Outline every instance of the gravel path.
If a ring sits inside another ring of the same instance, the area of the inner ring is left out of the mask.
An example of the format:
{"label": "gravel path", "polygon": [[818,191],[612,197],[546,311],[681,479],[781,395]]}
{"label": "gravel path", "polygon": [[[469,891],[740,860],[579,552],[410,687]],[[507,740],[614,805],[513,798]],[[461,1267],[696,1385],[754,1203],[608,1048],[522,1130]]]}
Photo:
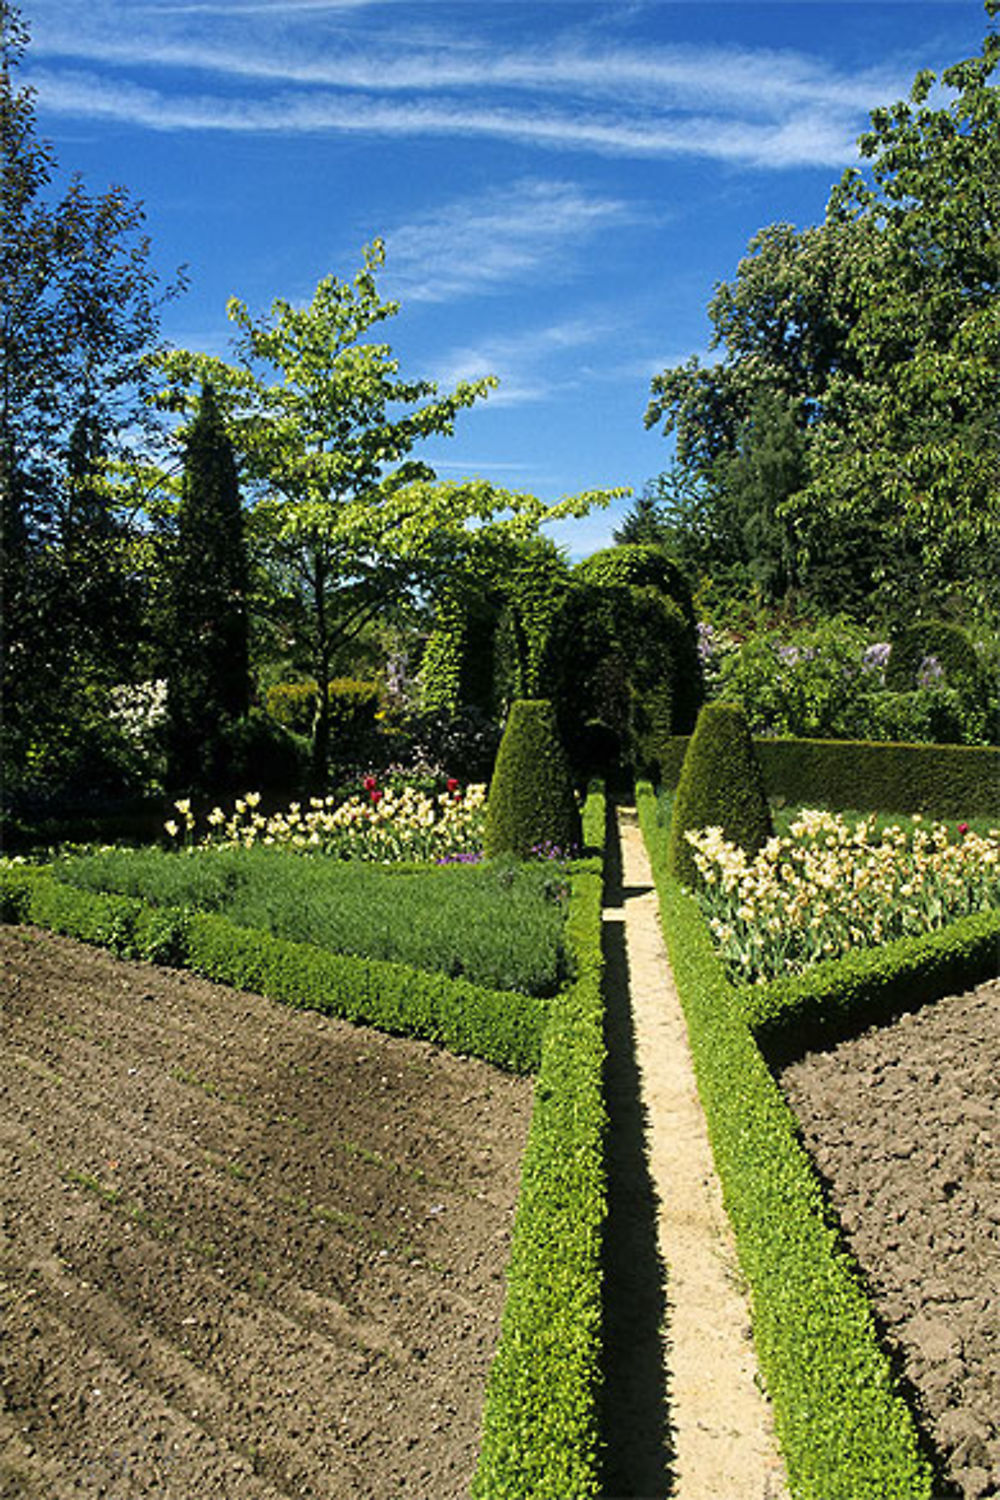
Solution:
{"label": "gravel path", "polygon": [[[605,915],[610,1020],[608,1098],[611,1121],[611,1240],[621,1237],[609,1284],[609,1496],[671,1497],[677,1500],[782,1500],[787,1492],[767,1404],[758,1384],[747,1300],[741,1288],[732,1233],[724,1211],[690,1059],[685,1027],[660,930],[657,899],[645,850],[633,813],[619,812],[622,871],[621,887],[610,889]],[[655,1239],[655,1256],[664,1283],[650,1287],[650,1245],[643,1260],[643,1224],[649,1218]],[[644,1165],[634,1138],[644,1136]],[[626,1413],[636,1413],[630,1430]]]}

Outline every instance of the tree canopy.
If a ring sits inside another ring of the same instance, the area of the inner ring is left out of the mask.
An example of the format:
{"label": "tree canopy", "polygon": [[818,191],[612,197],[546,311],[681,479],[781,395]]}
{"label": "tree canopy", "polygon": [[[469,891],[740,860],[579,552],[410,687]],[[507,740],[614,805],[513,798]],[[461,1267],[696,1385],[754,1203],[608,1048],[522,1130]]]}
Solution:
{"label": "tree canopy", "polygon": [[60,195],[54,188],[57,165],[51,146],[38,138],[33,90],[18,85],[17,75],[30,35],[16,5],[0,0],[0,581],[4,602],[4,627],[0,657],[3,752],[10,786],[23,774],[50,788],[73,775],[97,785],[107,715],[99,693],[132,672],[142,633],[141,569],[131,499],[115,482],[117,468],[150,428],[152,413],[146,403],[145,357],[157,341],[161,303],[140,207],[121,186],[93,196],[77,175]]}
{"label": "tree canopy", "polygon": [[361,268],[351,282],[324,277],[307,307],[277,299],[268,316],[255,320],[243,302],[233,298],[227,312],[237,327],[234,363],[188,351],[168,351],[157,362],[166,379],[160,404],[183,411],[202,381],[211,383],[244,473],[258,555],[264,559],[277,601],[299,614],[321,700],[313,745],[316,773],[325,766],[328,730],[327,684],[333,652],[379,611],[408,591],[429,584],[465,553],[475,532],[489,525],[527,536],[543,521],[579,514],[611,497],[594,491],[549,506],[529,495],[498,490],[485,481],[438,483],[431,467],[410,455],[423,438],[452,434],[457,414],[487,396],[497,381],[489,375],[442,395],[433,381],[403,379],[391,346],[364,337],[400,309],[379,295],[375,279],[384,262],[384,246],[377,240],[365,249]]}
{"label": "tree canopy", "polygon": [[995,79],[1000,39],[991,29],[979,56],[916,79],[909,100],[874,112],[859,145],[865,166],[848,171],[833,190],[823,223],[803,230],[775,223],[755,235],[733,281],[719,286],[709,308],[721,360],[705,367],[696,358],[655,377],[645,422],[676,436],[677,459],[696,493],[704,564],[757,587],[765,601],[798,596],[825,606],[891,612],[900,605],[991,610],[1000,602],[995,556],[1000,536],[1000,444],[996,397],[1000,355],[1000,102]]}

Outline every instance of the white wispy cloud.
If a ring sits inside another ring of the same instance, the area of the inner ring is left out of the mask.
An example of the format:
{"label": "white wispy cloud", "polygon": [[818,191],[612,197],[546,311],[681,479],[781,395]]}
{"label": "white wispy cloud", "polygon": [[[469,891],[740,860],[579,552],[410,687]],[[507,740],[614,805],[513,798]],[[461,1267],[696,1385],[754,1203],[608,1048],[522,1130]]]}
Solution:
{"label": "white wispy cloud", "polygon": [[810,109],[789,120],[762,122],[698,115],[673,118],[605,115],[428,102],[397,102],[368,95],[283,91],[264,98],[171,93],[90,73],[36,69],[27,76],[46,111],[73,116],[115,120],[158,131],[359,135],[391,137],[445,136],[516,141],[538,147],[637,158],[699,157],[762,168],[841,164],[853,156],[854,131],[844,122]]}
{"label": "white wispy cloud", "polygon": [[490,405],[510,406],[539,401],[553,393],[574,390],[590,378],[584,359],[586,349],[604,349],[609,338],[621,330],[617,319],[590,313],[540,326],[532,326],[512,334],[492,333],[471,344],[454,348],[440,356],[433,375],[441,387],[450,388],[460,381],[478,379],[488,373],[498,376],[500,388],[489,396]]}
{"label": "white wispy cloud", "polygon": [[389,282],[405,302],[438,302],[475,292],[498,290],[518,281],[523,282],[557,262],[564,276],[595,234],[635,222],[640,212],[621,199],[589,192],[571,181],[530,178],[492,189],[481,195],[455,200],[386,234]]}
{"label": "white wispy cloud", "polygon": [[173,4],[129,7],[124,0],[95,0],[70,20],[58,0],[38,0],[31,62],[42,108],[55,113],[115,119],[157,130],[353,134],[374,136],[444,136],[515,141],[538,148],[641,158],[700,157],[760,168],[843,164],[853,156],[855,140],[872,105],[903,94],[909,78],[882,68],[846,73],[799,52],[770,49],[597,45],[558,29],[558,8],[549,38],[535,47],[489,46],[468,26],[435,29],[436,8],[386,14],[362,0],[309,3],[305,0],[237,0],[230,4],[178,0]]}

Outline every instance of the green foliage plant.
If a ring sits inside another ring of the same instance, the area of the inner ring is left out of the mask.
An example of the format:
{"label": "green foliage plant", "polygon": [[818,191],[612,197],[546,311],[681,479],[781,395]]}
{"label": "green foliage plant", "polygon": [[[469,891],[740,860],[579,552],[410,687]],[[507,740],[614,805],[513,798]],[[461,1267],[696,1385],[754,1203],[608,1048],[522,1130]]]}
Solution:
{"label": "green foliage plant", "polygon": [[974,645],[966,632],[952,621],[928,620],[907,625],[893,633],[886,673],[886,686],[898,690],[908,690],[920,685],[922,678],[939,673],[950,685],[969,695],[976,695],[981,686],[979,662]]}
{"label": "green foliage plant", "polygon": [[595,552],[577,564],[572,575],[579,581],[605,587],[627,587],[652,588],[674,602],[680,609],[686,621],[693,626],[694,614],[690,583],[681,568],[659,545],[637,543],[618,545]]}
{"label": "green foliage plant", "polygon": [[487,800],[483,850],[488,860],[507,855],[524,860],[541,847],[558,848],[565,853],[578,850],[581,842],[580,816],[553,706],[548,700],[516,700],[511,709],[499,750]]}
{"label": "green foliage plant", "polygon": [[157,399],[168,410],[187,410],[198,383],[213,384],[247,485],[259,554],[275,600],[300,618],[312,676],[319,685],[319,708],[313,732],[313,774],[318,784],[326,775],[330,739],[329,684],[338,653],[382,613],[438,584],[484,532],[532,536],[541,522],[583,514],[611,497],[591,492],[548,505],[529,495],[498,490],[485,481],[438,482],[430,466],[411,455],[424,439],[452,435],[458,414],[487,396],[497,383],[495,377],[460,382],[452,393],[440,394],[434,381],[403,379],[391,347],[368,336],[401,309],[380,296],[376,282],[386,256],[379,239],[365,248],[361,268],[350,283],[325,276],[307,306],[276,298],[267,316],[255,318],[244,302],[231,298],[226,311],[236,326],[235,363],[191,351],[171,350],[156,361],[167,383]]}
{"label": "green foliage plant", "polygon": [[552,619],[542,666],[542,681],[555,704],[563,740],[577,776],[605,773],[615,763],[630,767],[648,755],[657,735],[692,727],[700,697],[700,676],[693,636],[679,605],[651,586],[594,583],[575,577]]}
{"label": "green foliage plant", "polygon": [[692,890],[699,884],[699,874],[686,833],[713,827],[721,828],[724,836],[752,858],[772,834],[772,823],[763,776],[743,711],[735,704],[714,703],[703,706],[686,752],[673,805],[667,858],[670,876]]}
{"label": "green foliage plant", "polygon": [[311,731],[318,705],[318,690],[314,681],[283,681],[275,683],[267,689],[265,700],[266,713],[279,724],[299,735],[308,735]]}
{"label": "green foliage plant", "polygon": [[758,231],[732,281],[719,286],[708,309],[720,358],[706,366],[696,357],[655,377],[645,422],[675,436],[678,464],[693,479],[697,502],[678,517],[708,579],[735,568],[736,582],[757,587],[762,598],[804,599],[826,609],[896,611],[901,598],[918,598],[939,608],[956,595],[981,614],[997,613],[999,573],[994,565],[1000,528],[996,410],[997,327],[995,226],[1000,208],[996,153],[1000,98],[996,82],[1000,36],[991,28],[979,53],[942,72],[920,72],[907,99],[875,110],[859,144],[860,160],[833,189],[823,223],[800,230],[781,222]]}
{"label": "green foliage plant", "polygon": [[665,830],[658,823],[654,791],[647,782],[636,787],[640,822],[651,858],[670,961],[686,1021],[698,1087],[742,1271],[750,1290],[755,1345],[792,1491],[801,1500],[885,1500],[886,1496],[931,1500],[935,1484],[913,1418],[900,1393],[857,1270],[845,1248],[825,1202],[822,1189],[800,1139],[799,1127],[743,1017],[739,996],[727,980],[697,905],[671,874]]}
{"label": "green foliage plant", "polygon": [[[580,860],[572,872],[567,934],[572,958],[571,984],[549,1005],[507,1277],[507,1292],[498,1346],[488,1377],[480,1456],[472,1487],[473,1500],[597,1500],[601,1493],[600,1411],[602,1338],[602,1233],[606,1212],[604,1065],[600,859]],[[594,786],[583,811],[589,843],[603,854],[605,798]]]}
{"label": "green foliage plant", "polygon": [[215,791],[232,784],[225,739],[227,729],[246,714],[249,707],[249,667],[248,568],[242,509],[234,455],[210,384],[203,388],[196,416],[185,437],[184,472],[174,540],[169,555],[164,651],[167,680],[167,776],[174,791]]}
{"label": "green foliage plant", "polygon": [[145,358],[159,340],[159,307],[182,283],[160,293],[141,207],[120,184],[94,196],[77,174],[63,176],[50,145],[38,137],[35,89],[17,80],[31,36],[20,6],[0,0],[0,150],[2,182],[0,237],[0,589],[4,627],[0,635],[0,760],[5,768],[0,793],[7,808],[58,815],[95,797],[135,792],[131,748],[108,721],[108,694],[114,685],[149,674],[135,663],[151,645],[143,607],[154,574],[151,530],[135,522],[135,491],[119,477],[141,451],[155,447],[154,423],[143,399],[150,386]]}
{"label": "green foliage plant", "polygon": [[[1000,750],[992,747],[824,740],[757,738],[753,741],[769,797],[789,804],[899,813],[919,812],[942,818],[1000,817]],[[676,786],[691,737],[675,736],[662,744],[659,764],[663,785]]]}
{"label": "green foliage plant", "polygon": [[394,867],[298,856],[276,848],[259,846],[181,851],[122,849],[66,856],[54,866],[59,878],[80,889],[129,896],[161,909],[183,909],[221,914],[237,925],[335,952],[364,956],[467,979],[487,988],[550,996],[560,987],[566,972],[563,883],[558,874],[540,864],[463,867]]}

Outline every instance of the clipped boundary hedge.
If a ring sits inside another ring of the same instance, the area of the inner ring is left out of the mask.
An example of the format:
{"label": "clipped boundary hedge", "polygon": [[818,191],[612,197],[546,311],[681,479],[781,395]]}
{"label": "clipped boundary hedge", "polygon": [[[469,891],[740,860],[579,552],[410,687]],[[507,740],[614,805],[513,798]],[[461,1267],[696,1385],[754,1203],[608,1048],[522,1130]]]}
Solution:
{"label": "clipped boundary hedge", "polygon": [[[790,804],[811,803],[830,807],[893,812],[923,812],[943,817],[1000,816],[1000,750],[992,747],[914,744],[882,742],[754,738],[769,796],[783,796]],[[664,786],[676,786],[689,737],[673,736],[660,746],[659,778]]]}
{"label": "clipped boundary hedge", "polygon": [[[573,865],[567,937],[573,960],[573,981],[549,1006],[514,1231],[500,1339],[488,1379],[481,1452],[471,1494],[481,1500],[596,1500],[601,1492],[599,1407],[602,1349],[602,1237],[606,1210],[603,1006],[601,932],[602,860],[590,857]],[[585,847],[604,851],[605,797],[592,786],[583,817]]]}
{"label": "clipped boundary hedge", "polygon": [[996,975],[1000,969],[1000,910],[992,909],[968,915],[947,927],[924,935],[898,939],[876,948],[854,950],[843,957],[819,962],[804,974],[780,978],[765,986],[752,986],[739,990],[740,1011],[753,1033],[764,1046],[774,1042],[783,1053],[803,1051],[806,1046],[830,1040],[859,1018],[871,1022],[959,991]]}
{"label": "clipped boundary hedge", "polygon": [[801,1145],[796,1120],[770,1072],[740,1009],[739,996],[726,978],[695,900],[665,874],[665,831],[657,825],[653,789],[646,782],[637,787],[637,803],[660,900],[661,919],[676,983],[686,1020],[699,1091],[741,1265],[752,1295],[755,1347],[774,1410],[775,1423],[793,1493],[803,1500],[931,1500],[934,1480],[911,1413],[895,1387],[889,1360],[880,1344],[871,1307],[827,1207],[811,1161]]}
{"label": "clipped boundary hedge", "polygon": [[212,980],[253,991],[278,1001],[430,1041],[512,1071],[527,1073],[538,1068],[549,1001],[512,992],[491,991],[463,980],[416,970],[397,963],[334,953],[239,926],[222,916],[147,906],[137,898],[84,891],[59,881],[45,867],[15,866],[0,869],[0,920],[32,923],[110,949],[120,955],[186,967]]}

